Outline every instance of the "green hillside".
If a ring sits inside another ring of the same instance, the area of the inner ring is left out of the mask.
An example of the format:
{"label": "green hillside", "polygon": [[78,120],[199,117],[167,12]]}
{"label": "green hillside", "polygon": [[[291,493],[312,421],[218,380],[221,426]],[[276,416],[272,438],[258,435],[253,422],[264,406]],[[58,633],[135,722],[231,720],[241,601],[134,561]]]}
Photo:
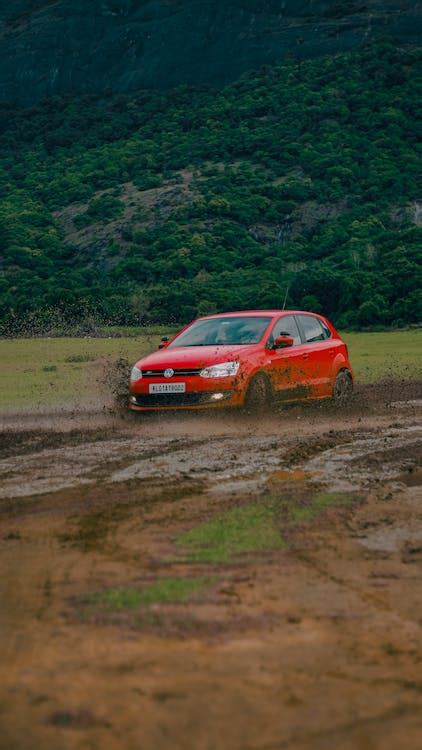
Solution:
{"label": "green hillside", "polygon": [[93,315],[120,325],[153,321],[186,321],[199,313],[240,308],[281,306],[288,287],[287,305],[323,311],[342,327],[419,322],[422,317],[420,290],[421,211],[416,126],[420,92],[417,53],[383,42],[356,52],[264,68],[221,90],[181,87],[165,93],[144,91],[124,96],[51,99],[30,110],[14,110],[4,104],[0,112],[0,312],[4,332],[57,319],[73,321]]}

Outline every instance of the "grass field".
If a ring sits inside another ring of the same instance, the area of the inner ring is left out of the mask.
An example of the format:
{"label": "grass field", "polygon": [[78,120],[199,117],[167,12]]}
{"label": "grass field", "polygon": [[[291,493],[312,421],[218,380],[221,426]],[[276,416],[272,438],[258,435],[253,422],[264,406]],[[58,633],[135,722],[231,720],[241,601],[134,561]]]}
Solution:
{"label": "grass field", "polygon": [[[107,399],[106,388],[101,384],[107,377],[107,371],[118,358],[124,358],[132,362],[156,348],[163,329],[160,333],[156,331],[120,338],[57,338],[9,339],[0,340],[0,408],[3,412],[40,407],[83,404],[97,398],[99,391],[102,398]],[[408,330],[404,331],[373,333],[348,333],[343,336],[348,345],[351,362],[359,381],[366,382],[392,377],[416,378],[422,375],[422,330]]]}

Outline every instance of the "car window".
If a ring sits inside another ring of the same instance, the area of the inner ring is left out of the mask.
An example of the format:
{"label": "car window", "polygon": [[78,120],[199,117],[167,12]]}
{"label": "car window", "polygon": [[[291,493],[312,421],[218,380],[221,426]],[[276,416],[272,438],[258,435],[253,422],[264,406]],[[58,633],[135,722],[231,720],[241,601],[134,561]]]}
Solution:
{"label": "car window", "polygon": [[306,343],[311,343],[325,340],[326,336],[321,325],[320,321],[316,318],[310,315],[299,316],[300,323],[304,332]]}
{"label": "car window", "polygon": [[290,336],[294,341],[294,345],[298,345],[302,343],[300,334],[299,329],[294,316],[290,315],[289,316],[285,316],[276,322],[270,337],[270,343],[273,343],[276,338],[280,336],[285,335]]}
{"label": "car window", "polygon": [[201,319],[196,321],[180,334],[170,343],[168,348],[218,345],[246,345],[255,344],[260,341],[271,321],[269,316],[225,316],[208,319]]}
{"label": "car window", "polygon": [[319,320],[320,323],[322,327],[323,331],[325,335],[325,339],[331,338],[332,334],[330,330],[325,323],[321,320]]}

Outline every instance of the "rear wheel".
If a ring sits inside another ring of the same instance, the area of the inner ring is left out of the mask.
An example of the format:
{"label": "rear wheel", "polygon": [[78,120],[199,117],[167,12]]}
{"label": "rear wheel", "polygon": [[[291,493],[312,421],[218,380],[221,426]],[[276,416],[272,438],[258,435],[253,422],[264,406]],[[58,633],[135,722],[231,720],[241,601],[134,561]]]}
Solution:
{"label": "rear wheel", "polygon": [[245,406],[248,411],[262,411],[269,407],[271,401],[272,393],[270,382],[265,375],[260,373],[254,376],[249,383],[245,399]]}
{"label": "rear wheel", "polygon": [[350,371],[346,370],[342,370],[337,376],[334,384],[333,393],[333,399],[335,403],[341,406],[349,402],[353,392],[353,380]]}

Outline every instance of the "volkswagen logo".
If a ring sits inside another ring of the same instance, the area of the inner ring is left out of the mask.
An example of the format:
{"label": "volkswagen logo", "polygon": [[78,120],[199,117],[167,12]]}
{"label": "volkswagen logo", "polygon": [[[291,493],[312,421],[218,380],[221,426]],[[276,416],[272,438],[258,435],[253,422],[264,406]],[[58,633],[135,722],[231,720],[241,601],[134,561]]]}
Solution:
{"label": "volkswagen logo", "polygon": [[167,368],[164,372],[164,377],[167,378],[172,378],[174,374],[174,370],[171,368]]}

